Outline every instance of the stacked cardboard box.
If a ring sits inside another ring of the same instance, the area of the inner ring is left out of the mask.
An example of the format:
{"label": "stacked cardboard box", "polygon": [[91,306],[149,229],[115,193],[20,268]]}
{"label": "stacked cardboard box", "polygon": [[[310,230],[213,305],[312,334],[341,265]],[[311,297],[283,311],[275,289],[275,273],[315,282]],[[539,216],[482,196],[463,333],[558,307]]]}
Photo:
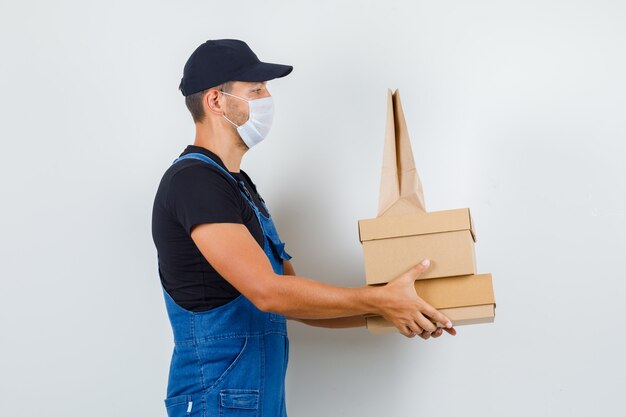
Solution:
{"label": "stacked cardboard box", "polygon": [[[476,263],[474,246],[476,236],[469,208],[431,212],[425,210],[422,185],[416,171],[409,137],[398,90],[393,93],[388,89],[388,108],[378,213],[377,218],[358,220],[359,239],[363,245],[367,285],[384,285],[424,259],[429,259],[431,264],[427,271],[416,280],[415,285],[418,295],[450,318],[454,325],[458,325],[493,322],[495,318],[495,301],[491,274],[476,274]],[[382,317],[371,316],[367,318],[367,327],[373,334],[396,329]]]}

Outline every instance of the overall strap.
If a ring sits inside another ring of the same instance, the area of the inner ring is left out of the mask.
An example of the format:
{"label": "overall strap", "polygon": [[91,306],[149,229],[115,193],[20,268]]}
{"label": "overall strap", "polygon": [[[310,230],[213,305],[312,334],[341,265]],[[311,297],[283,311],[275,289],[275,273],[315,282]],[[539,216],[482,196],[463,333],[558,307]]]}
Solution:
{"label": "overall strap", "polygon": [[174,164],[179,161],[186,159],[193,159],[200,160],[204,162],[214,166],[221,170],[224,173],[231,179],[236,182],[237,181],[230,173],[217,163],[207,156],[200,153],[190,153],[177,158],[171,163]]}

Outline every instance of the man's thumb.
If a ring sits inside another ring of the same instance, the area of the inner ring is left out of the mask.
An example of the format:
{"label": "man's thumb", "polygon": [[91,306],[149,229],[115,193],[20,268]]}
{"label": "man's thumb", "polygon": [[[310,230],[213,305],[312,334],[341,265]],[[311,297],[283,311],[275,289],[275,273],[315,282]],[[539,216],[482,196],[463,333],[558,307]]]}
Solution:
{"label": "man's thumb", "polygon": [[424,259],[418,264],[414,266],[411,270],[412,274],[410,275],[415,279],[418,277],[427,270],[430,265],[430,260],[428,259]]}

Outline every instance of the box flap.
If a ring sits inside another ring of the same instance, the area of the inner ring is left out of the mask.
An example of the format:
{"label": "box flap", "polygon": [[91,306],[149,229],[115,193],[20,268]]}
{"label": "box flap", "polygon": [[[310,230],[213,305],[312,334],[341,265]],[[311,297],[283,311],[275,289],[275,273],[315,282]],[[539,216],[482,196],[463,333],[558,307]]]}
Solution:
{"label": "box flap", "polygon": [[360,242],[369,240],[390,238],[404,236],[446,232],[464,230],[470,230],[474,242],[476,239],[469,208],[458,209],[430,212],[414,213],[395,216],[386,216],[369,219],[358,220],[359,236]]}

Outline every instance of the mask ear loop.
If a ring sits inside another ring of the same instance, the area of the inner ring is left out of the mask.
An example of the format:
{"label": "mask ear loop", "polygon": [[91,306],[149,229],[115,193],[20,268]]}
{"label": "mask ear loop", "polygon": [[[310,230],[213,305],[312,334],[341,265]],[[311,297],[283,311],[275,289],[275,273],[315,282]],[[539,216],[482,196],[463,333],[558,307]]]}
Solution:
{"label": "mask ear loop", "polygon": [[251,101],[249,100],[248,100],[242,97],[228,93],[222,90],[218,90],[224,94],[234,97],[238,98],[247,102]]}
{"label": "mask ear loop", "polygon": [[232,121],[227,117],[225,115],[221,115],[234,126],[237,128],[241,127],[239,126]]}
{"label": "mask ear loop", "polygon": [[[234,126],[237,128],[239,128],[240,127],[223,114],[222,116]],[[244,99],[226,92],[220,89],[219,91],[224,94],[227,95],[233,96],[234,97],[239,98],[245,101],[249,101]]]}

